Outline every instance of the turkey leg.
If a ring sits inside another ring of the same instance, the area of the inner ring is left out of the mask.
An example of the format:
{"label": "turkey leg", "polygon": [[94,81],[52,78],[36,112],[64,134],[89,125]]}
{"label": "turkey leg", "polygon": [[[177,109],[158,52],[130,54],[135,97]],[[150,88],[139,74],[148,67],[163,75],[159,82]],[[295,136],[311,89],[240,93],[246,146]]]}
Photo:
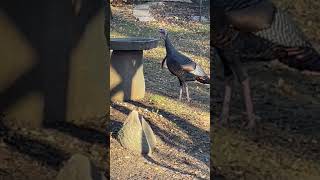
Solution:
{"label": "turkey leg", "polygon": [[231,101],[232,93],[233,79],[231,78],[227,78],[227,80],[225,82],[225,89],[223,105],[222,109],[222,113],[220,117],[220,123],[223,124],[228,124],[229,120],[230,103]]}
{"label": "turkey leg", "polygon": [[256,121],[254,113],[252,100],[251,93],[250,89],[249,78],[246,78],[245,80],[241,82],[243,90],[244,99],[246,108],[246,112],[248,120],[248,123],[246,127],[247,129],[251,129],[255,128],[256,124]]}
{"label": "turkey leg", "polygon": [[[256,125],[256,116],[254,115],[252,99],[250,89],[249,78],[247,73],[243,67],[242,68],[242,64],[238,56],[234,57],[229,57],[229,59],[233,59],[233,61],[229,62],[230,69],[232,70],[237,77],[242,86],[244,99],[245,103],[247,118],[248,118],[248,122],[246,126],[246,129],[254,129]],[[228,90],[227,88],[226,91]]]}
{"label": "turkey leg", "polygon": [[179,101],[183,100],[182,99],[183,86],[180,86],[179,97]]}
{"label": "turkey leg", "polygon": [[185,88],[187,97],[187,101],[190,102],[191,100],[189,96],[189,93],[188,86],[185,82],[184,84]]}
{"label": "turkey leg", "polygon": [[179,79],[180,88],[179,93],[179,101],[183,100],[182,99],[183,87],[183,82]]}

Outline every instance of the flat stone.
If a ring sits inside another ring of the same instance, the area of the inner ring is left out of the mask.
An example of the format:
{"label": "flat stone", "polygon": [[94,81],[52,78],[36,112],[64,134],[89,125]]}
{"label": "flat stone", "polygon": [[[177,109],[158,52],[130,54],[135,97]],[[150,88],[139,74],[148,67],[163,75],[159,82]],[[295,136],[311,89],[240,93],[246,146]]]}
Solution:
{"label": "flat stone", "polygon": [[148,10],[150,6],[149,7],[149,3],[145,4],[136,5],[134,9],[147,10]]}
{"label": "flat stone", "polygon": [[144,4],[140,4],[135,6],[133,10],[133,15],[140,21],[146,22],[151,21],[155,21],[155,19],[154,18],[150,12],[150,5],[151,7],[152,3],[146,3]]}
{"label": "flat stone", "polygon": [[139,21],[144,22],[152,21],[156,20],[152,17],[145,16],[141,16],[140,18],[139,16]]}
{"label": "flat stone", "polygon": [[134,10],[133,13],[134,16],[149,16],[149,11],[147,10]]}

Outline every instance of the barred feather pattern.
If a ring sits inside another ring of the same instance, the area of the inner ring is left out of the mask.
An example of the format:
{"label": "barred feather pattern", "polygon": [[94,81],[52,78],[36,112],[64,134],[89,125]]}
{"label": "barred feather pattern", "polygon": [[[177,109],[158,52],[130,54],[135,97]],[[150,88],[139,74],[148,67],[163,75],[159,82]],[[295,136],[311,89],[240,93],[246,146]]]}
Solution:
{"label": "barred feather pattern", "polygon": [[280,10],[276,10],[274,17],[273,23],[272,23],[270,28],[254,33],[255,35],[270,41],[273,43],[286,47],[311,47],[310,43],[306,40],[306,38],[301,30],[291,18],[287,13]]}
{"label": "barred feather pattern", "polygon": [[[269,28],[257,32],[247,33],[238,31],[230,26],[229,22],[225,18],[224,13],[227,11],[217,7],[213,12],[215,19],[216,20],[212,22],[216,30],[211,32],[211,44],[215,47],[222,50],[220,56],[228,54],[240,57],[240,61],[244,62],[247,61],[256,61],[277,59],[281,62],[291,67],[301,70],[309,70],[317,72],[320,72],[320,55],[312,46],[308,41],[301,30],[286,12],[276,9],[274,14],[272,23]],[[233,9],[247,7],[248,4],[262,2],[257,0],[247,1],[241,0],[237,1],[227,0],[224,2],[220,2],[227,4],[228,9]],[[226,61],[234,61],[231,59],[226,59]]]}

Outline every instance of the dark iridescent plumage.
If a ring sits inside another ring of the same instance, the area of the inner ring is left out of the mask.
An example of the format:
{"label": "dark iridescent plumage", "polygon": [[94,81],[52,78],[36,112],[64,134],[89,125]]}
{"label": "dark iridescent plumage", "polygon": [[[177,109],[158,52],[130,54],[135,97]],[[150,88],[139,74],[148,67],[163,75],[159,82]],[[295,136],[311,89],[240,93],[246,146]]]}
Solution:
{"label": "dark iridescent plumage", "polygon": [[163,38],[165,42],[166,52],[167,53],[165,58],[163,59],[162,64],[162,68],[164,64],[166,61],[167,68],[168,66],[169,71],[179,79],[180,87],[180,93],[179,98],[181,101],[182,95],[182,91],[183,87],[185,87],[188,101],[190,101],[189,93],[188,91],[188,87],[186,83],[188,81],[197,81],[204,84],[210,84],[210,80],[209,76],[205,73],[201,66],[196,63],[186,56],[176,50],[172,44],[169,38],[167,33],[164,29],[160,29],[160,33]]}

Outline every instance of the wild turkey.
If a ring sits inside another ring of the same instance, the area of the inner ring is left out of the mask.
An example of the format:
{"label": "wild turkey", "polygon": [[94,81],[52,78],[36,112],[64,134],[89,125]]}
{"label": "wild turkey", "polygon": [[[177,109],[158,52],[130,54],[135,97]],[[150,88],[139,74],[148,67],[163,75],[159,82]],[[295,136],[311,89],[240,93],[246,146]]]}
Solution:
{"label": "wild turkey", "polygon": [[162,39],[164,40],[166,49],[166,55],[162,62],[161,67],[163,68],[165,62],[170,72],[178,78],[180,84],[180,88],[179,99],[181,102],[183,88],[185,88],[186,93],[187,97],[187,101],[190,102],[190,98],[188,88],[187,81],[197,81],[203,84],[210,84],[210,78],[198,64],[176,50],[169,39],[167,31],[164,29],[160,29],[159,32]]}
{"label": "wild turkey", "polygon": [[224,100],[220,122],[224,124],[228,123],[229,115],[229,106],[231,98],[233,73],[242,84],[248,122],[247,128],[254,128],[256,125],[256,117],[254,113],[249,83],[248,75],[242,66],[242,62],[250,61],[269,60],[277,59],[281,62],[289,66],[299,70],[304,70],[320,72],[320,56],[306,39],[301,31],[286,13],[276,8],[273,3],[267,0],[216,0],[211,3],[211,7],[213,18],[213,31],[211,31],[211,42],[221,60],[224,67],[224,74],[226,78]]}

